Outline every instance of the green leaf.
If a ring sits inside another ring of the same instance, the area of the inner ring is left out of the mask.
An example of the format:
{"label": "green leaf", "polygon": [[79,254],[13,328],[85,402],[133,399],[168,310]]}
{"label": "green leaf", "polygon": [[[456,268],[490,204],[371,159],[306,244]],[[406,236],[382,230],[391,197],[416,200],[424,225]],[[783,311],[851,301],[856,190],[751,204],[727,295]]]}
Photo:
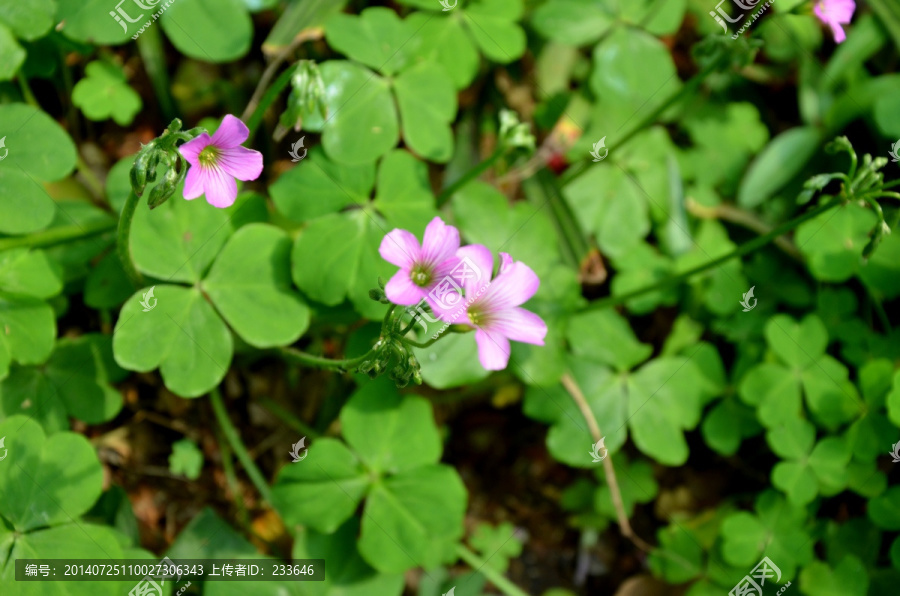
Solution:
{"label": "green leaf", "polygon": [[377,285],[378,276],[387,279],[394,273],[394,268],[379,256],[378,247],[387,230],[377,216],[368,210],[358,210],[345,214],[330,214],[312,221],[297,239],[292,254],[292,272],[295,283],[312,299],[334,307],[348,297],[358,312],[371,319],[381,318],[385,311],[385,306],[370,299],[368,292]]}
{"label": "green leaf", "polygon": [[[595,47],[593,54],[594,63],[589,83],[591,89],[599,99],[593,110],[592,131],[601,131],[597,139],[606,134],[613,134],[630,122],[639,121],[639,114],[652,111],[676,91],[680,85],[672,58],[667,47],[658,39],[639,30],[621,26]],[[615,138],[610,138],[610,143],[615,144]]]}
{"label": "green leaf", "polygon": [[304,528],[299,528],[295,538],[292,554],[293,559],[320,558],[325,560],[324,569],[320,565],[316,570],[316,576],[324,574],[324,581],[308,582],[306,589],[311,596],[368,596],[375,594],[390,596],[400,596],[405,582],[401,574],[380,574],[370,567],[360,555],[357,549],[356,541],[359,531],[359,522],[354,516],[331,534],[324,534]]}
{"label": "green leaf", "polygon": [[347,441],[370,470],[380,474],[403,472],[427,464],[436,464],[440,458],[442,445],[430,403],[423,398],[412,396],[400,396],[395,384],[385,377],[365,385],[353,395],[341,411],[340,418],[343,431]]}
{"label": "green leaf", "polygon": [[320,148],[316,147],[310,150],[307,158],[284,174],[269,188],[269,192],[278,210],[292,220],[298,222],[305,222],[320,216],[339,211],[345,207],[352,204],[363,205],[367,204],[375,182],[375,167],[373,162],[355,166],[337,164],[326,157]]}
{"label": "green leaf", "polygon": [[550,0],[537,8],[532,17],[532,22],[535,28],[542,36],[557,42],[579,46],[593,43],[602,37],[615,23],[614,16],[606,11],[604,2],[600,1],[586,2],[575,0]]}
{"label": "green leaf", "polygon": [[730,515],[723,520],[720,533],[722,537],[721,553],[725,561],[731,565],[740,567],[752,565],[756,563],[767,542],[767,532],[758,518],[747,512],[742,511]]}
{"label": "green leaf", "polygon": [[648,565],[655,575],[660,577],[673,584],[679,584],[690,580],[701,574],[703,570],[703,549],[698,539],[689,531],[677,525],[671,525],[657,531],[660,547],[651,552],[648,558]]}
{"label": "green leaf", "polygon": [[0,327],[3,331],[0,335],[0,378],[5,377],[9,370],[9,363],[13,361],[23,364],[39,364],[45,361],[52,351],[56,332],[55,317],[52,309],[47,303],[30,297],[13,295],[0,291]]}
{"label": "green leaf", "polygon": [[470,34],[483,53],[491,60],[502,63],[509,63],[521,57],[525,51],[526,43],[525,33],[516,22],[522,15],[524,9],[522,0],[476,0],[464,8],[462,14]]}
{"label": "green leaf", "polygon": [[84,297],[85,304],[97,310],[114,308],[120,306],[132,294],[134,289],[123,268],[119,259],[117,251],[111,251],[97,263],[95,267],[91,269],[85,282]]}
{"label": "green leaf", "polygon": [[167,7],[160,20],[161,26],[172,43],[179,51],[190,58],[215,63],[232,61],[245,55],[249,50],[253,35],[253,24],[246,8],[240,0],[179,0]]}
{"label": "green leaf", "polygon": [[176,195],[152,211],[143,202],[138,206],[132,223],[131,238],[132,255],[138,269],[148,275],[167,281],[195,283],[201,280],[207,269],[234,229],[229,224],[229,214],[224,210],[214,208],[202,199],[187,201]]}
{"label": "green leaf", "polygon": [[388,75],[396,74],[406,66],[417,48],[409,43],[414,33],[406,22],[401,20],[395,11],[385,7],[364,8],[358,15],[340,13],[331,17],[325,24],[325,33],[328,44],[335,50],[354,60]]}
{"label": "green leaf", "polygon": [[0,23],[4,24],[18,37],[28,41],[32,41],[42,37],[48,32],[53,25],[56,6],[55,0],[35,0],[26,4],[18,3],[14,1],[5,1],[0,4]]}
{"label": "green leaf", "polygon": [[486,558],[486,564],[500,573],[505,573],[508,568],[509,560],[520,556],[522,549],[522,539],[518,536],[512,523],[504,521],[495,528],[486,523],[479,523],[470,539],[470,545]]}
{"label": "green leaf", "polygon": [[[654,477],[653,469],[650,463],[644,460],[630,462],[623,456],[618,456],[615,461],[617,475],[621,494],[622,506],[629,517],[633,515],[636,503],[648,503],[654,500],[658,493],[658,485]],[[604,472],[598,467],[595,474],[602,484],[596,490],[594,496],[594,506],[597,511],[612,520],[617,519],[617,512],[612,498],[612,494]]]}
{"label": "green leaf", "polygon": [[56,181],[68,175],[75,166],[76,158],[75,146],[66,132],[44,112],[29,105],[15,103],[0,105],[0,122],[4,123],[5,146],[8,153],[0,165],[0,188],[4,188],[4,200],[0,202],[0,234],[26,234],[46,227],[56,214],[57,206],[44,189],[41,183]]}
{"label": "green leaf", "polygon": [[441,163],[447,162],[453,154],[453,134],[449,124],[455,118],[457,109],[456,93],[452,80],[440,66],[429,63],[422,63],[404,71],[393,82],[402,123],[404,139],[411,149],[424,158]]}
{"label": "green leaf", "polygon": [[847,555],[833,568],[823,562],[817,560],[804,567],[801,572],[799,580],[801,593],[811,596],[865,596],[868,592],[869,578],[865,567],[855,555]]}
{"label": "green leaf", "polygon": [[896,531],[900,530],[900,486],[893,486],[882,494],[869,500],[867,513],[869,518],[880,528],[890,531]]}
{"label": "green leaf", "polygon": [[68,522],[90,509],[102,491],[103,473],[93,448],[86,438],[76,433],[60,432],[48,438],[38,423],[25,416],[13,416],[0,422],[0,437],[5,437],[6,458],[0,464],[0,513],[18,533]]}
{"label": "green leaf", "polygon": [[653,359],[640,369],[630,380],[628,386],[628,421],[632,439],[641,451],[661,463],[668,465],[682,465],[687,460],[688,448],[682,431],[692,429],[699,423],[701,410],[700,395],[703,379],[695,364],[683,357]]}
{"label": "green leaf", "polygon": [[116,362],[125,369],[141,372],[148,372],[158,367],[168,390],[182,397],[197,397],[209,391],[222,381],[230,365],[233,349],[231,333],[198,289],[167,285],[155,286],[155,307],[147,312],[141,304],[146,288],[135,293],[122,308],[114,332],[113,348]]}
{"label": "green leaf", "polygon": [[613,366],[620,371],[627,371],[644,361],[652,354],[652,346],[639,342],[626,319],[612,309],[587,312],[571,317],[566,336],[574,354]]}
{"label": "green leaf", "polygon": [[425,465],[373,484],[367,499],[358,546],[363,558],[376,569],[384,573],[398,573],[417,567],[429,568],[456,558],[455,546],[463,533],[463,519],[466,508],[466,489],[455,469],[444,465]]}
{"label": "green leaf", "polygon": [[292,463],[282,468],[272,488],[274,505],[289,526],[304,525],[325,533],[332,533],[353,514],[369,487],[370,479],[357,457],[340,441],[330,438],[321,438],[309,447],[308,457],[299,462]]}
{"label": "green leaf", "polygon": [[329,117],[323,129],[322,144],[329,157],[340,164],[355,165],[371,163],[398,144],[400,132],[397,113],[388,82],[361,66],[345,61],[328,61],[321,65],[321,73],[325,88],[324,100]]}
{"label": "green leaf", "polygon": [[416,39],[412,42],[419,46],[418,58],[442,65],[458,90],[468,87],[476,76],[480,63],[480,55],[473,42],[465,32],[462,20],[452,16],[446,17],[420,12],[414,12],[405,19],[411,30],[415,32]]}
{"label": "green leaf", "polygon": [[439,214],[435,208],[435,199],[428,180],[428,169],[426,164],[416,159],[408,152],[401,150],[393,150],[382,159],[378,172],[378,188],[373,205],[385,218],[390,226],[407,230],[421,238],[427,224]]}
{"label": "green leaf", "polygon": [[213,304],[232,328],[249,344],[259,348],[266,348],[294,343],[308,327],[310,315],[308,308],[291,286],[290,271],[291,240],[285,232],[269,224],[254,223],[240,228],[229,240],[220,253],[208,275],[201,284]]}
{"label": "green leaf", "polygon": [[557,236],[551,220],[540,207],[524,202],[518,202],[511,208],[505,196],[492,186],[478,181],[473,181],[452,196],[452,210],[460,230],[468,242],[483,244],[493,251],[501,250],[513,256],[516,261],[522,261],[542,277],[558,266],[559,256]]}
{"label": "green leaf", "polygon": [[191,480],[199,479],[203,464],[204,459],[203,454],[195,443],[188,439],[183,439],[175,442],[172,446],[173,450],[169,457],[169,466],[170,472],[176,475],[183,475]]}
{"label": "green leaf", "polygon": [[620,16],[624,21],[643,28],[648,32],[657,35],[670,35],[677,32],[684,18],[688,0],[673,0],[660,5],[653,0],[638,0],[631,2],[619,2]]}
{"label": "green leaf", "polygon": [[769,346],[786,364],[795,369],[804,369],[825,352],[828,341],[827,329],[816,315],[809,315],[799,324],[787,315],[775,315],[766,323],[765,334]]}
{"label": "green leaf", "polygon": [[844,281],[861,269],[863,249],[868,241],[869,234],[876,225],[876,217],[871,211],[860,206],[849,203],[822,214],[798,226],[796,234],[796,243],[801,252],[807,257],[810,269],[814,276],[823,281],[839,282]]}
{"label": "green leaf", "polygon": [[76,339],[64,338],[59,340],[53,353],[46,363],[38,367],[24,367],[15,369],[0,385],[1,410],[8,416],[17,413],[34,416],[41,420],[46,432],[50,433],[67,428],[67,417],[71,416],[89,424],[97,424],[111,420],[119,413],[123,404],[122,394],[110,384],[122,379],[124,373],[113,361],[110,337],[97,334],[89,334]]}
{"label": "green leaf", "polygon": [[116,65],[100,61],[95,61],[88,64],[85,69],[86,76],[77,82],[72,93],[72,102],[81,109],[87,118],[97,121],[101,121],[111,118],[121,126],[128,126],[142,107],[141,96],[128,85],[124,72]]}
{"label": "green leaf", "polygon": [[9,81],[14,80],[21,66],[25,61],[26,57],[26,51],[20,46],[12,32],[0,21],[0,81]]}
{"label": "green leaf", "polygon": [[794,128],[780,134],[771,140],[765,148],[752,162],[739,187],[737,199],[741,207],[750,208],[763,204],[790,181],[796,177],[822,145],[821,131],[813,127],[807,126]]}
{"label": "green leaf", "polygon": [[[59,23],[58,28],[65,36],[72,40],[99,45],[112,45],[125,43],[132,36],[138,33],[139,29],[148,21],[152,21],[151,12],[141,9],[132,3],[124,3],[120,6],[113,5],[107,0],[56,0],[58,7],[55,21]],[[116,11],[119,21],[108,13]],[[125,13],[126,18],[122,18],[119,8]]]}
{"label": "green leaf", "polygon": [[414,352],[421,365],[421,372],[424,382],[437,389],[445,389],[473,383],[487,378],[490,374],[480,363],[474,338],[474,334],[450,334],[425,350],[414,348]]}
{"label": "green leaf", "polygon": [[56,262],[48,258],[45,252],[40,250],[30,250],[22,248],[0,252],[0,289],[7,292],[31,296],[38,298],[49,298],[59,293],[62,289],[62,281],[60,267]]}

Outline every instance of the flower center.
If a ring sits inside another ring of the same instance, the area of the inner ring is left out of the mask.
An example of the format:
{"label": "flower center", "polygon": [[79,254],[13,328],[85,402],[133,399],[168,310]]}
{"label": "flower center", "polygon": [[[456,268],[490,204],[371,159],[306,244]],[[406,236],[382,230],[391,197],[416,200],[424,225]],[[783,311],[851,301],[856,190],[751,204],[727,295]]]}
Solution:
{"label": "flower center", "polygon": [[219,156],[219,152],[218,148],[212,145],[209,145],[200,152],[198,156],[198,160],[201,166],[212,166],[216,164]]}
{"label": "flower center", "polygon": [[475,309],[468,309],[468,317],[472,325],[476,327],[483,327],[489,323],[489,318],[488,314]]}
{"label": "flower center", "polygon": [[430,271],[421,265],[417,265],[410,271],[410,278],[413,282],[415,284],[420,287],[426,287],[430,284],[432,276]]}

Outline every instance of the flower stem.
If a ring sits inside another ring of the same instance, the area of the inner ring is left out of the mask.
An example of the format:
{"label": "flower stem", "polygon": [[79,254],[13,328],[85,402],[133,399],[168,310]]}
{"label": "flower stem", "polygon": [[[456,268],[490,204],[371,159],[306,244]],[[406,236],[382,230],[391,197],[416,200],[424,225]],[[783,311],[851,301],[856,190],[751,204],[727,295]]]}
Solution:
{"label": "flower stem", "polygon": [[474,167],[460,178],[443,190],[437,198],[437,207],[439,208],[459,190],[488,169],[505,153],[505,149],[501,144],[489,157]]}
{"label": "flower stem", "polygon": [[664,288],[675,285],[700,273],[718,266],[734,258],[743,256],[761,248],[804,222],[817,216],[841,204],[841,201],[831,201],[808,211],[801,215],[772,229],[769,233],[758,237],[744,244],[727,254],[707,262],[682,273],[636,290],[619,295],[606,297],[589,303],[582,311],[586,311],[612,307],[622,304],[639,296]]}
{"label": "flower stem", "polygon": [[118,253],[122,266],[133,285],[137,288],[143,287],[144,283],[143,277],[138,271],[134,264],[130,249],[130,231],[133,219],[137,206],[140,201],[140,197],[131,189],[128,199],[122,209],[119,221],[117,235],[117,245]]}
{"label": "flower stem", "polygon": [[294,73],[295,68],[289,68],[280,75],[266,92],[252,113],[246,124],[249,130],[249,138],[252,139],[257,129],[261,123],[265,113],[279,95],[289,83]]}
{"label": "flower stem", "polygon": [[474,570],[482,574],[486,577],[499,589],[508,596],[528,596],[528,594],[513,583],[502,574],[493,568],[487,565],[487,561],[484,560],[475,553],[460,543],[457,547],[457,555],[464,561]]}
{"label": "flower stem", "polygon": [[328,369],[347,370],[367,359],[372,354],[373,349],[361,356],[356,358],[335,360],[306,353],[296,349],[287,347],[282,347],[277,350],[285,359],[296,363]]}
{"label": "flower stem", "polygon": [[166,68],[166,62],[160,33],[157,27],[150,27],[137,39],[137,46],[152,86],[161,111],[165,121],[170,121],[176,117],[176,109],[171,95],[168,74]]}
{"label": "flower stem", "polygon": [[21,247],[38,248],[45,248],[55,246],[69,241],[85,239],[116,229],[116,222],[109,220],[100,220],[78,225],[61,226],[23,236],[0,239],[0,251]]}
{"label": "flower stem", "polygon": [[230,421],[218,388],[213,388],[210,394],[212,407],[218,423],[227,441],[237,458],[241,463],[250,479],[259,492],[263,499],[271,505],[273,503],[272,496],[269,486],[244,445],[237,430]]}

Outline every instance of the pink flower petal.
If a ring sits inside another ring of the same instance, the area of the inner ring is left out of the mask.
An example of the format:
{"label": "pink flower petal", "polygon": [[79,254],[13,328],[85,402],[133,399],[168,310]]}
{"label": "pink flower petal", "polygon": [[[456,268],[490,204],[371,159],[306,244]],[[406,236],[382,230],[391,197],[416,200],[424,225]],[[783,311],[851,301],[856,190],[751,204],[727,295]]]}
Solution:
{"label": "pink flower petal", "polygon": [[418,241],[414,235],[409,231],[397,228],[391,231],[384,237],[379,248],[380,255],[387,261],[395,265],[404,269],[411,269],[420,254],[420,249]]}
{"label": "pink flower petal", "polygon": [[222,122],[212,138],[212,144],[220,148],[233,148],[238,146],[245,142],[249,136],[249,129],[241,120],[234,116],[229,114],[224,117]]}
{"label": "pink flower petal", "polygon": [[237,194],[237,185],[234,178],[218,168],[208,169],[205,184],[205,193],[207,202],[212,205],[219,208],[227,208],[234,204]]}
{"label": "pink flower petal", "polygon": [[844,30],[841,25],[836,22],[830,22],[829,25],[832,31],[836,43],[841,43],[846,40],[846,35]]}
{"label": "pink flower petal", "polygon": [[484,287],[490,284],[493,271],[493,255],[484,245],[466,245],[455,252],[461,262],[454,271],[455,281],[464,288],[467,298],[472,298],[477,295],[485,293]]}
{"label": "pink flower petal", "polygon": [[239,146],[231,148],[221,149],[217,160],[218,166],[231,176],[243,181],[254,180],[258,178],[263,169],[263,157],[260,152]]}
{"label": "pink flower petal", "polygon": [[504,273],[513,263],[512,257],[507,253],[500,253],[501,263],[499,269],[500,274]]}
{"label": "pink flower petal", "polygon": [[501,334],[511,340],[538,345],[544,345],[544,339],[547,333],[547,327],[544,321],[536,314],[519,307],[493,314],[489,326],[491,331]]}
{"label": "pink flower petal", "polygon": [[454,255],[459,248],[460,241],[459,232],[455,227],[445,224],[439,217],[435,217],[427,226],[423,235],[422,250],[420,260],[424,264],[436,265],[445,261]]}
{"label": "pink flower petal", "polygon": [[385,293],[388,299],[394,304],[406,306],[411,306],[419,303],[422,299],[425,292],[410,279],[410,273],[408,269],[400,269],[388,282],[385,287]]}
{"label": "pink flower petal", "polygon": [[197,198],[204,194],[206,182],[207,178],[203,170],[200,166],[193,166],[188,169],[185,180],[183,195],[186,200],[192,200]]}
{"label": "pink flower petal", "polygon": [[508,339],[501,334],[489,332],[483,329],[478,329],[475,334],[475,337],[478,348],[479,361],[486,370],[502,370],[506,368],[510,354],[510,344]]}
{"label": "pink flower petal", "polygon": [[197,166],[199,153],[209,145],[211,144],[210,136],[204,132],[194,139],[183,144],[177,149],[192,166]]}
{"label": "pink flower petal", "polygon": [[506,310],[523,304],[535,294],[540,284],[539,278],[528,266],[521,262],[515,262],[495,278],[481,301],[490,312],[496,312]]}

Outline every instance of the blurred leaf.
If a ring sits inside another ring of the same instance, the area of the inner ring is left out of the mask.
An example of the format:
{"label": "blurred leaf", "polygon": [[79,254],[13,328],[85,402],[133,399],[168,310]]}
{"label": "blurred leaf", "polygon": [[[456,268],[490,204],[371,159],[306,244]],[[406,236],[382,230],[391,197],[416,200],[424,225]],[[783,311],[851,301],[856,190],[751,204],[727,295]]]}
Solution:
{"label": "blurred leaf", "polygon": [[101,121],[111,118],[121,126],[128,126],[142,107],[141,96],[128,85],[124,72],[116,65],[100,61],[93,61],[85,67],[86,76],[76,83],[72,93],[72,101],[90,120]]}
{"label": "blurred leaf", "polygon": [[14,79],[21,66],[25,61],[26,57],[26,52],[17,42],[14,36],[7,26],[2,23],[2,14],[0,14],[0,81],[10,81]]}
{"label": "blurred leaf", "polygon": [[494,527],[486,523],[478,523],[469,541],[472,547],[486,559],[486,564],[500,573],[505,573],[509,565],[509,560],[519,557],[522,551],[522,540],[516,533],[513,524],[508,522],[504,522]]}
{"label": "blurred leaf", "polygon": [[160,23],[167,36],[175,47],[183,54],[194,59],[212,63],[229,62],[244,56],[249,50],[253,35],[253,23],[242,0],[176,0],[163,12]]}
{"label": "blurred leaf", "polygon": [[833,568],[822,562],[817,560],[804,567],[800,575],[800,591],[810,596],[865,596],[868,592],[869,581],[865,567],[855,555],[847,555],[840,563]]}
{"label": "blurred leaf", "polygon": [[756,207],[766,202],[777,192],[800,173],[822,144],[821,132],[817,128],[807,126],[794,128],[784,132],[773,138],[752,162],[740,185],[737,197],[738,205],[747,208]]}
{"label": "blurred leaf", "polygon": [[188,439],[182,439],[172,444],[173,450],[169,457],[169,468],[172,473],[178,475],[183,475],[191,480],[195,480],[200,477],[204,459],[203,454],[194,442]]}

